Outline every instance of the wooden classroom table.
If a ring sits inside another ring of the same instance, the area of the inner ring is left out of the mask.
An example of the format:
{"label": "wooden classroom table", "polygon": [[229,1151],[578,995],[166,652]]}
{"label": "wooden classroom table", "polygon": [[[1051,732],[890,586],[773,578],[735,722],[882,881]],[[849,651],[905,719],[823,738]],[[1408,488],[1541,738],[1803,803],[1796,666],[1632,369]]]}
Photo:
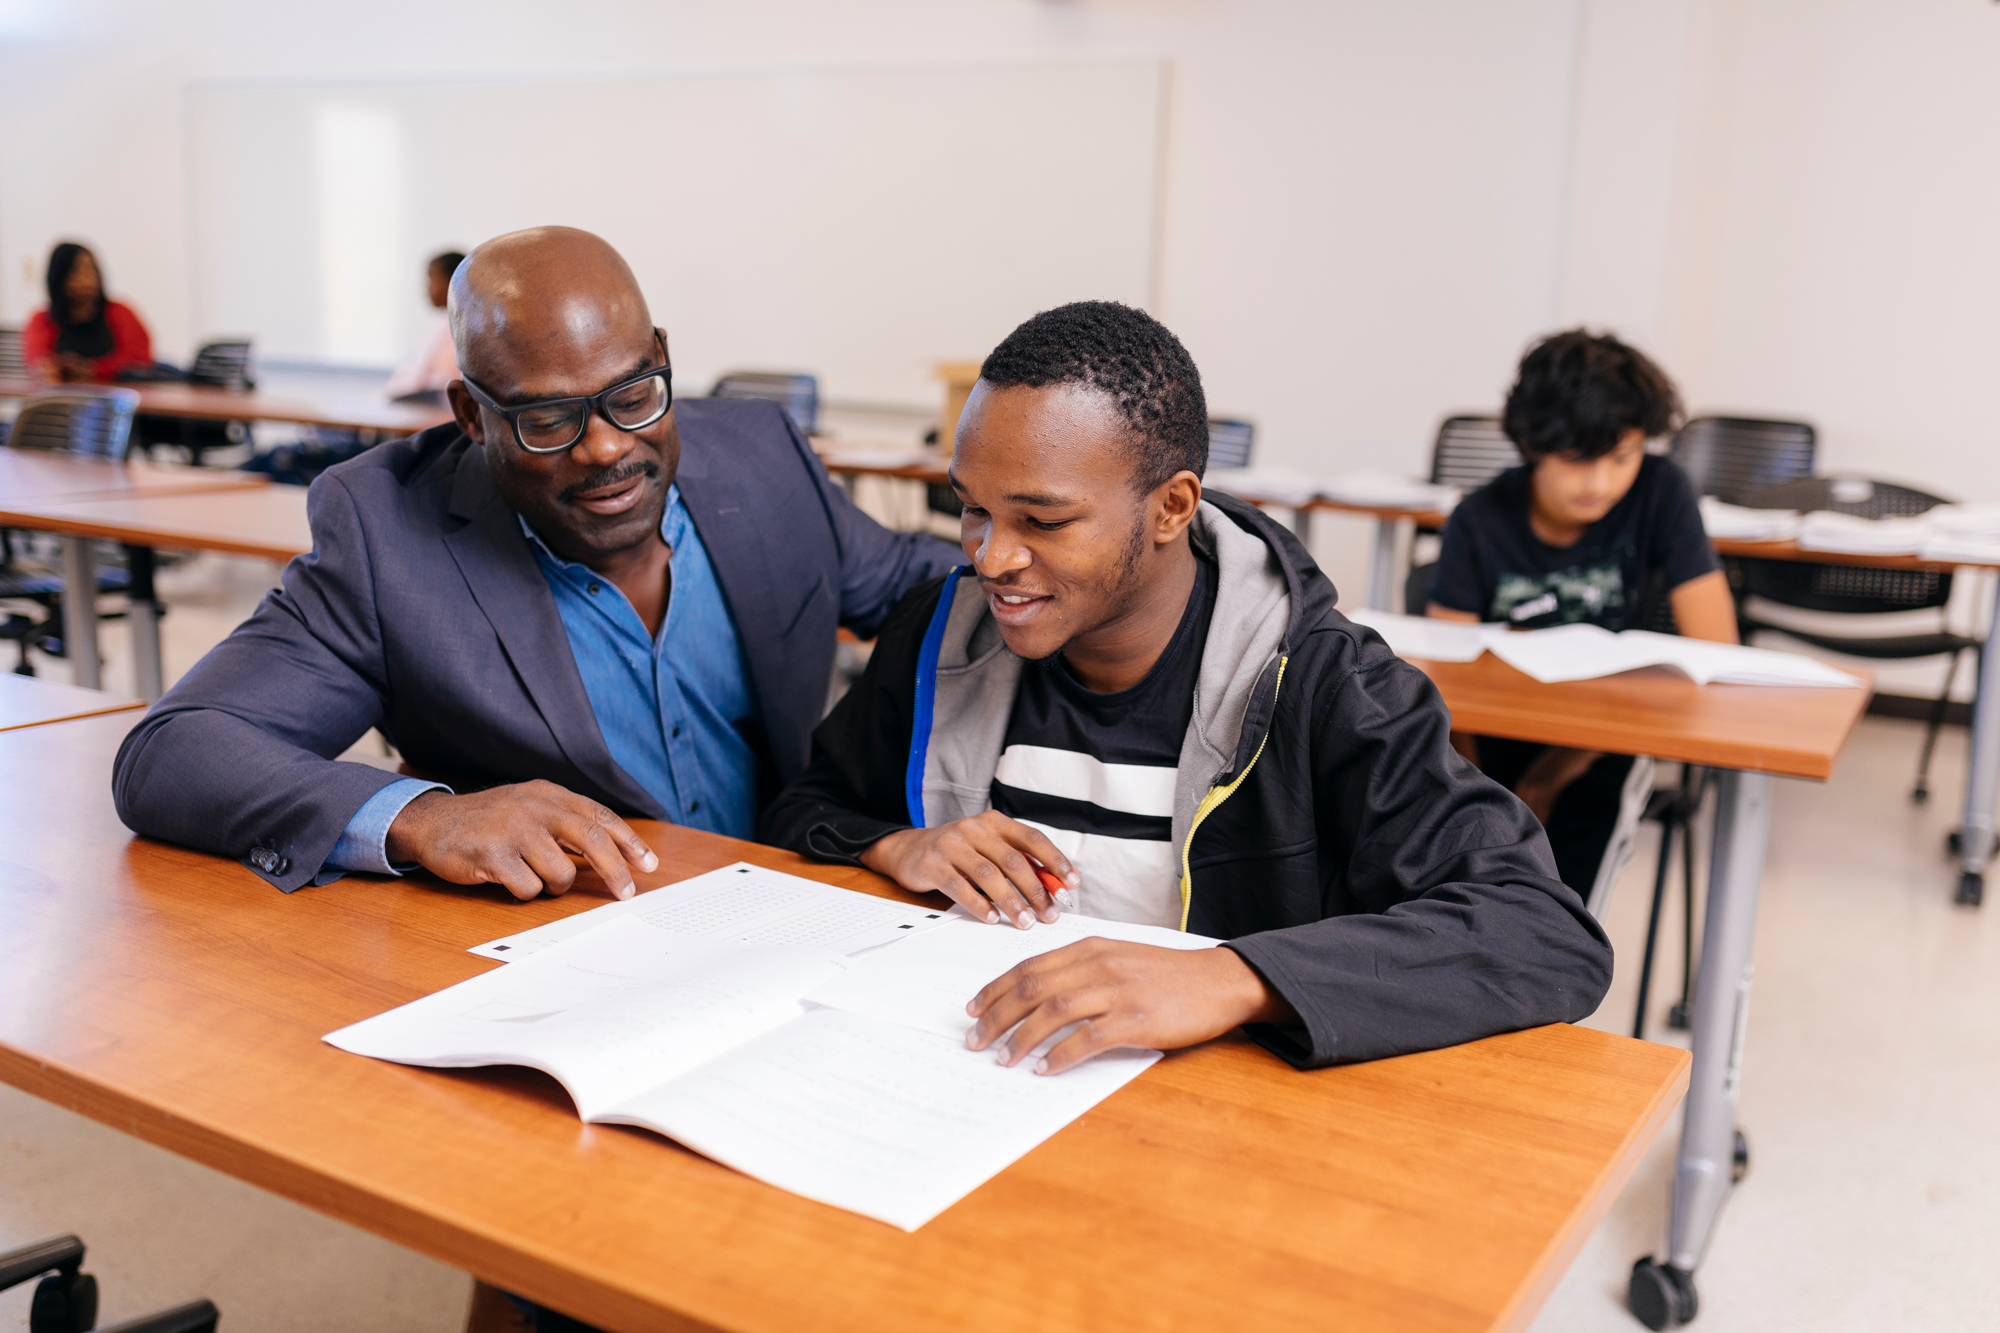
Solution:
{"label": "wooden classroom table", "polygon": [[[638,1129],[582,1124],[554,1081],[524,1069],[429,1071],[356,1057],[321,1043],[322,1034],[492,968],[466,947],[604,902],[585,879],[567,898],[515,904],[504,891],[355,877],[283,896],[236,862],[132,837],[114,818],[107,775],[130,718],[111,715],[0,734],[0,951],[0,1080],[611,1330],[1103,1330],[1107,1329],[1488,1330],[1525,1328],[1678,1102],[1690,1068],[1685,1052],[1596,1031],[1555,1025],[1418,1056],[1301,1074],[1238,1036],[1172,1055],[913,1235],[765,1185]],[[815,866],[775,850],[646,821],[638,828],[664,860],[645,888],[743,859],[886,896],[898,892],[868,871]]]}
{"label": "wooden classroom table", "polygon": [[57,499],[189,493],[261,488],[269,484],[267,478],[253,474],[206,468],[159,466],[140,461],[120,462],[26,448],[0,448],[0,504]]}
{"label": "wooden classroom table", "polygon": [[[312,540],[306,514],[306,487],[260,485],[222,490],[20,500],[0,498],[0,525],[56,533],[64,537],[64,578],[67,588],[96,587],[92,540],[115,540],[139,554],[128,599],[138,693],[150,702],[162,694],[163,676],[157,607],[151,583],[151,551],[159,547],[213,551],[282,561],[311,550]],[[101,661],[94,598],[64,598],[64,643],[77,683],[93,689],[101,682]]]}
{"label": "wooden classroom table", "polygon": [[[114,386],[138,392],[140,414],[206,420],[287,422],[333,428],[374,431],[386,436],[405,436],[452,419],[448,409],[385,402],[366,396],[306,397],[183,383],[138,383]],[[0,377],[0,398],[26,398],[38,393],[59,392],[66,386],[28,378]]]}
{"label": "wooden classroom table", "polygon": [[[1994,578],[1989,611],[1988,640],[1980,661],[1968,754],[1963,813],[1955,850],[1961,864],[1954,900],[1962,905],[1977,906],[1983,902],[1984,874],[1996,847],[1996,801],[2000,801],[2000,645],[1992,636],[2000,630],[2000,577]],[[1715,549],[1723,556],[1796,561],[1886,569],[1946,573],[1969,569],[1994,572],[2000,563],[1963,560],[1936,562],[1905,555],[1882,555],[1806,550],[1793,541],[1754,542],[1714,538]]]}
{"label": "wooden classroom table", "polygon": [[1871,696],[1870,683],[1851,688],[1782,688],[1697,684],[1662,667],[1591,680],[1544,685],[1487,653],[1470,663],[1415,662],[1437,685],[1457,729],[1479,734],[1626,754],[1639,754],[1716,768],[1719,787],[1701,956],[1693,995],[1691,1079],[1673,1188],[1666,1262],[1693,1291],[1693,1278],[1734,1179],[1736,1101],[1750,984],[1756,911],[1766,844],[1772,776],[1825,780]]}
{"label": "wooden classroom table", "polygon": [[142,700],[10,673],[0,674],[0,731],[145,708]]}

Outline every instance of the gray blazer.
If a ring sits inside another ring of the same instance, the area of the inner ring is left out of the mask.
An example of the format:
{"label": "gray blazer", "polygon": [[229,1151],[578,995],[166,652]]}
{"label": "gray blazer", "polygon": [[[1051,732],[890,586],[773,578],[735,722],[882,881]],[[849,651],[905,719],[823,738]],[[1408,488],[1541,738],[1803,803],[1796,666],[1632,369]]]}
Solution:
{"label": "gray blazer", "polygon": [[[254,615],[207,655],[155,705],[119,750],[112,785],[119,816],[136,832],[236,857],[286,892],[311,881],[358,807],[398,775],[333,758],[378,726],[414,768],[481,786],[543,777],[630,816],[663,817],[655,800],[614,762],[600,732],[552,595],[511,508],[495,488],[481,448],[448,424],[367,452],[316,479],[307,499],[315,549],[293,561]],[[906,589],[961,561],[955,549],[927,537],[890,533],[856,510],[782,412],[766,401],[697,399],[675,405],[683,452],[677,479],[685,505],[710,555],[741,640],[762,729],[753,737],[770,794],[802,772],[826,696],[838,624],[870,638]]]}

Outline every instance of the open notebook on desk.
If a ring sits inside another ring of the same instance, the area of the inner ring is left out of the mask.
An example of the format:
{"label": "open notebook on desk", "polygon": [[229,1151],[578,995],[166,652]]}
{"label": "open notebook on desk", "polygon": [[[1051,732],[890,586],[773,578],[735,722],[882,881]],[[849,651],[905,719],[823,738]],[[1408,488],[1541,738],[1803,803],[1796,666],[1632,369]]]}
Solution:
{"label": "open notebook on desk", "polygon": [[1802,655],[1634,630],[1616,633],[1585,623],[1528,631],[1511,631],[1498,623],[1472,624],[1357,608],[1348,618],[1378,632],[1397,656],[1443,662],[1471,662],[1487,651],[1542,683],[1595,679],[1651,666],[1670,666],[1699,683],[1775,686],[1846,687],[1861,684],[1857,677]]}
{"label": "open notebook on desk", "polygon": [[[327,1035],[328,1043],[354,1053],[407,1064],[454,1068],[510,1063],[540,1069],[563,1083],[584,1121],[638,1125],[779,1187],[913,1231],[1143,1071],[1158,1052],[1113,1051],[1051,1078],[1032,1073],[1032,1059],[1009,1069],[963,1045],[963,1004],[1020,958],[1100,932],[1191,948],[1216,942],[1165,930],[1071,917],[1027,931],[959,919],[757,868],[737,865],[645,895],[595,926],[478,977]],[[882,905],[908,915],[911,928],[850,957],[857,938],[840,899]],[[730,917],[737,897],[766,901],[784,887],[795,891],[791,909],[746,906],[731,924],[695,932],[687,923]],[[904,963],[896,956],[928,933],[946,942]],[[959,1013],[953,1036],[939,1029],[954,994]]]}

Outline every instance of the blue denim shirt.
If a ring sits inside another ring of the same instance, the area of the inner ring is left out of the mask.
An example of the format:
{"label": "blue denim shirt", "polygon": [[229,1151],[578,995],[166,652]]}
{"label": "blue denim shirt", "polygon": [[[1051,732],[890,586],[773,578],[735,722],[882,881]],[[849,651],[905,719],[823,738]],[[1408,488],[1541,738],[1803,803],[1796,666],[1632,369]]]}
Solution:
{"label": "blue denim shirt", "polygon": [[[742,730],[757,712],[739,639],[706,549],[675,488],[670,488],[660,530],[672,553],[669,610],[658,636],[650,636],[632,604],[615,585],[584,566],[557,558],[523,518],[521,526],[556,601],[580,675],[610,755],[678,824],[749,839],[757,816],[755,756]],[[352,818],[326,861],[326,869],[394,873],[384,851],[388,828],[409,800],[440,785],[407,778],[379,790]]]}

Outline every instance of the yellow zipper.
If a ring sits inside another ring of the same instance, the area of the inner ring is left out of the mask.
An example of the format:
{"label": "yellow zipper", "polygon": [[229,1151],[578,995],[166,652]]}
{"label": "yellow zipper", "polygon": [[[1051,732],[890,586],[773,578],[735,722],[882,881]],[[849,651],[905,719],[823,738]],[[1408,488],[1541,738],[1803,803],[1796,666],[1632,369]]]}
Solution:
{"label": "yellow zipper", "polygon": [[[1181,860],[1183,873],[1180,884],[1182,903],[1180,930],[1186,932],[1191,908],[1191,873],[1189,862],[1192,840],[1203,819],[1238,789],[1254,768],[1269,738],[1270,728],[1267,724],[1266,732],[1254,754],[1241,773],[1224,788],[1210,787],[1196,807],[1183,848]],[[1275,720],[1275,703],[1288,658],[1281,656],[1274,691],[1273,724]]]}

